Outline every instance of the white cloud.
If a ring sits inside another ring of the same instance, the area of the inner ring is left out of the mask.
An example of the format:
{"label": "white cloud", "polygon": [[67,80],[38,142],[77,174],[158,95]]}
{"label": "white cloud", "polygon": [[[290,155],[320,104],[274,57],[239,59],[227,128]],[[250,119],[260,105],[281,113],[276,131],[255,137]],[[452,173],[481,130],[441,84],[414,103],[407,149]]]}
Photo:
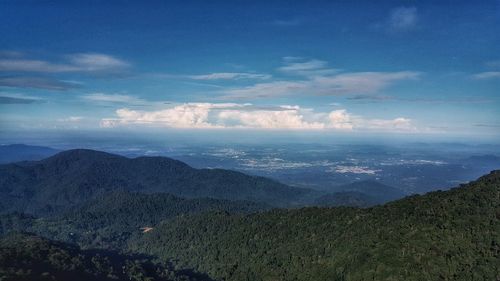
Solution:
{"label": "white cloud", "polygon": [[136,111],[125,108],[116,110],[116,113],[118,117],[117,119],[103,119],[100,126],[107,127],[111,127],[119,125],[140,124],[150,124],[176,128],[212,128],[219,127],[208,122],[208,116],[211,108],[216,108],[221,105],[214,105],[207,103],[186,103],[188,104],[179,105],[172,108],[156,111]]}
{"label": "white cloud", "polygon": [[109,55],[94,53],[82,53],[80,54],[74,54],[65,56],[67,61],[63,63],[54,63],[49,61],[18,58],[14,58],[0,59],[0,71],[19,72],[55,73],[80,72],[88,73],[93,72],[120,72],[131,66],[126,62]]}
{"label": "white cloud", "polygon": [[214,73],[199,75],[192,75],[188,76],[188,78],[198,80],[230,80],[251,79],[257,79],[262,80],[269,79],[273,76],[266,74],[251,73],[229,72],[222,72],[218,73]]}
{"label": "white cloud", "polygon": [[391,11],[390,17],[388,22],[389,26],[388,26],[391,31],[407,31],[415,28],[418,22],[418,16],[416,7],[399,7]]}
{"label": "white cloud", "polygon": [[472,75],[472,78],[480,80],[489,79],[491,79],[500,78],[500,72],[497,72],[493,71],[491,72],[485,72],[479,73]]}
{"label": "white cloud", "polygon": [[281,130],[285,129],[302,130],[338,130],[357,131],[364,130],[387,131],[415,131],[416,127],[412,123],[410,119],[400,117],[393,119],[370,119],[350,114],[344,109],[336,110],[329,112],[316,112],[311,109],[306,109],[296,105],[285,105],[277,107],[255,107],[250,104],[222,103],[186,103],[160,110],[150,111],[142,111],[123,108],[116,111],[116,118],[106,118],[101,121],[101,127],[113,127],[135,125],[142,125],[172,128],[203,129],[228,129],[232,128],[247,129],[270,129]]}
{"label": "white cloud", "polygon": [[354,125],[350,115],[345,109],[340,109],[342,110],[335,110],[329,113],[328,118],[329,120],[328,127],[331,128],[337,129],[352,130]]}
{"label": "white cloud", "polygon": [[227,110],[223,111],[218,114],[218,119],[225,123],[227,122],[237,124],[236,126],[244,128],[265,129],[320,129],[324,128],[324,124],[317,122],[309,122],[304,120],[304,116],[300,113],[300,109],[297,107],[284,107],[286,110],[275,111],[267,110],[248,111],[232,110]]}

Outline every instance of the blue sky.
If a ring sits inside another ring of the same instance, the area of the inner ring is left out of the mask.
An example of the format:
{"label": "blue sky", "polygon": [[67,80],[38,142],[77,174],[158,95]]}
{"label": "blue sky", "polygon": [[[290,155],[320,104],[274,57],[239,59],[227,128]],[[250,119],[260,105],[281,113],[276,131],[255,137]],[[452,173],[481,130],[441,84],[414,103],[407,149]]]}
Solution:
{"label": "blue sky", "polygon": [[139,1],[87,1],[77,4],[73,1],[1,1],[0,8],[0,131],[77,130],[101,131],[140,130],[165,131],[176,129],[199,131],[200,136],[208,130],[242,131],[247,130],[310,132],[315,131],[366,136],[372,134],[399,134],[437,136],[500,137],[500,1],[257,1]]}

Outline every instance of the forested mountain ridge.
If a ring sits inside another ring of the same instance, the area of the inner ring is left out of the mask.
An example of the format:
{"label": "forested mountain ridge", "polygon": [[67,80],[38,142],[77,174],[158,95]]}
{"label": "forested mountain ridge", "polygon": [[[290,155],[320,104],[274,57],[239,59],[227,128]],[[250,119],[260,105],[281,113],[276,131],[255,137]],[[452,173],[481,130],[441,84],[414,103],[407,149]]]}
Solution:
{"label": "forested mountain ridge", "polygon": [[495,171],[475,181],[445,192],[432,192],[422,196],[413,196],[383,205],[367,209],[345,208],[309,208],[286,210],[278,210],[250,215],[232,215],[222,212],[180,217],[166,221],[130,244],[132,250],[159,256],[167,260],[174,259],[181,264],[207,273],[215,279],[228,280],[435,280],[499,280],[500,273],[500,171]]}
{"label": "forested mountain ridge", "polygon": [[76,149],[62,152],[41,161],[24,162],[0,165],[0,211],[5,212],[17,211],[34,214],[54,214],[106,193],[119,190],[146,193],[162,192],[188,198],[206,197],[233,200],[246,200],[265,203],[277,206],[291,206],[304,203],[318,194],[313,190],[291,187],[266,178],[246,175],[235,171],[216,169],[195,169],[182,162],[164,157],[140,157],[132,159],[99,151]]}
{"label": "forested mountain ridge", "polygon": [[122,250],[130,237],[136,235],[142,235],[142,228],[154,227],[163,220],[178,216],[214,211],[220,211],[234,214],[245,213],[252,213],[271,209],[268,205],[246,201],[235,201],[204,198],[184,199],[165,193],[145,194],[116,191],[102,196],[70,210],[60,215],[38,218],[26,214],[16,213],[0,215],[0,234],[5,234],[12,231],[18,231],[31,232],[50,239],[74,243],[84,248],[97,248]]}

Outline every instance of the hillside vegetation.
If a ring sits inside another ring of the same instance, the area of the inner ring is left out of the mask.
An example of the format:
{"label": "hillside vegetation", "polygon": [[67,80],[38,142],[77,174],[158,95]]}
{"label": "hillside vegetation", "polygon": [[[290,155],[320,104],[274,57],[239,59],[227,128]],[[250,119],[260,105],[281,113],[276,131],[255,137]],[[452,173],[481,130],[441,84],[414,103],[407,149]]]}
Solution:
{"label": "hillside vegetation", "polygon": [[183,266],[193,267],[221,280],[420,280],[498,280],[500,276],[500,172],[496,171],[472,183],[444,192],[434,192],[421,196],[414,196],[369,209],[343,208],[308,208],[289,210],[278,210],[250,215],[233,215],[223,212],[181,217],[166,221],[131,244],[131,250],[155,255],[167,260],[174,260]]}
{"label": "hillside vegetation", "polygon": [[123,192],[113,192],[59,215],[45,218],[36,218],[27,214],[15,213],[0,215],[0,234],[12,231],[28,231],[52,239],[74,243],[86,248],[123,249],[130,236],[143,234],[141,228],[154,226],[164,220],[175,217],[212,211],[223,211],[236,214],[257,212],[269,209],[267,205],[245,201],[233,201],[204,198],[194,199],[186,199],[167,194],[146,194]]}

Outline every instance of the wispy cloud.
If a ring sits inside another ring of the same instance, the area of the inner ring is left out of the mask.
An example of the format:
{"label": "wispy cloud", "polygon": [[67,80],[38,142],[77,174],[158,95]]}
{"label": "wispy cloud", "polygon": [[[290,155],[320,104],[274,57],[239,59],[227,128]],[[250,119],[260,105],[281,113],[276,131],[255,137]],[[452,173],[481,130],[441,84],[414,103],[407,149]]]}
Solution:
{"label": "wispy cloud", "polygon": [[416,7],[406,7],[398,7],[391,10],[388,17],[384,20],[373,25],[376,30],[385,31],[391,33],[407,32],[416,29],[419,21],[418,10]]}
{"label": "wispy cloud", "polygon": [[475,79],[481,80],[490,79],[496,79],[500,78],[500,71],[492,71],[488,72],[483,72],[472,75],[472,78]]}
{"label": "wispy cloud", "polygon": [[81,85],[51,78],[43,77],[19,76],[12,77],[0,77],[0,86],[6,87],[21,88],[29,88],[38,89],[53,90],[62,91],[79,87]]}
{"label": "wispy cloud", "polygon": [[116,118],[106,118],[101,121],[101,127],[140,126],[155,126],[171,128],[198,129],[253,129],[276,130],[345,130],[349,131],[370,130],[398,132],[402,131],[406,132],[417,131],[409,118],[399,117],[392,119],[371,119],[351,114],[344,109],[340,109],[329,112],[316,112],[312,109],[302,108],[300,106],[284,105],[277,107],[260,108],[254,107],[250,104],[226,103],[187,103],[153,111],[141,111],[124,108],[116,110]]}
{"label": "wispy cloud", "polygon": [[217,72],[219,73],[214,73],[198,75],[190,75],[186,77],[191,79],[198,80],[232,80],[249,79],[253,79],[264,80],[269,79],[273,76],[266,74],[251,73],[233,72]]}
{"label": "wispy cloud", "polygon": [[284,73],[296,75],[309,76],[327,75],[334,73],[338,71],[337,69],[329,68],[326,61],[314,59],[306,60],[304,58],[296,57],[284,57],[283,60],[284,65],[278,68],[278,70]]}
{"label": "wispy cloud", "polygon": [[302,24],[303,22],[304,21],[297,18],[293,19],[278,19],[271,22],[272,25],[281,27],[285,27],[298,26]]}
{"label": "wispy cloud", "polygon": [[62,118],[56,120],[59,122],[70,123],[77,123],[83,121],[85,118],[81,116],[70,116],[66,118]]}
{"label": "wispy cloud", "polygon": [[29,104],[40,103],[44,101],[40,98],[18,94],[0,93],[0,104],[6,105],[11,104]]}
{"label": "wispy cloud", "polygon": [[84,100],[85,100],[98,103],[106,103],[125,104],[130,106],[135,105],[140,105],[149,104],[150,102],[140,98],[134,96],[121,94],[115,94],[95,93],[90,93],[92,94],[88,94],[81,96]]}
{"label": "wispy cloud", "polygon": [[348,100],[358,101],[365,102],[374,102],[393,101],[402,102],[417,103],[440,104],[478,104],[495,102],[495,100],[490,98],[473,97],[465,98],[449,98],[445,99],[441,98],[426,98],[422,97],[416,98],[408,98],[391,96],[379,95],[356,95],[351,97],[347,97]]}
{"label": "wispy cloud", "polygon": [[388,27],[393,31],[407,31],[415,28],[418,22],[418,16],[416,7],[399,7],[391,11],[390,17],[388,22],[389,26]]}
{"label": "wispy cloud", "polygon": [[62,63],[55,63],[43,60],[39,60],[20,58],[6,58],[0,59],[0,71],[5,72],[18,72],[55,73],[78,72],[88,73],[97,72],[104,72],[108,73],[113,72],[120,72],[126,69],[130,66],[129,63],[109,55],[93,53],[82,53],[63,56],[66,61]]}
{"label": "wispy cloud", "polygon": [[285,80],[262,83],[258,83],[253,85],[225,90],[224,93],[227,98],[262,98],[302,94],[313,95],[332,95],[355,94],[368,94],[375,93],[389,86],[398,81],[405,80],[414,80],[419,78],[421,72],[409,71],[401,71],[399,72],[350,72],[333,75],[317,75],[308,77],[304,80]]}

